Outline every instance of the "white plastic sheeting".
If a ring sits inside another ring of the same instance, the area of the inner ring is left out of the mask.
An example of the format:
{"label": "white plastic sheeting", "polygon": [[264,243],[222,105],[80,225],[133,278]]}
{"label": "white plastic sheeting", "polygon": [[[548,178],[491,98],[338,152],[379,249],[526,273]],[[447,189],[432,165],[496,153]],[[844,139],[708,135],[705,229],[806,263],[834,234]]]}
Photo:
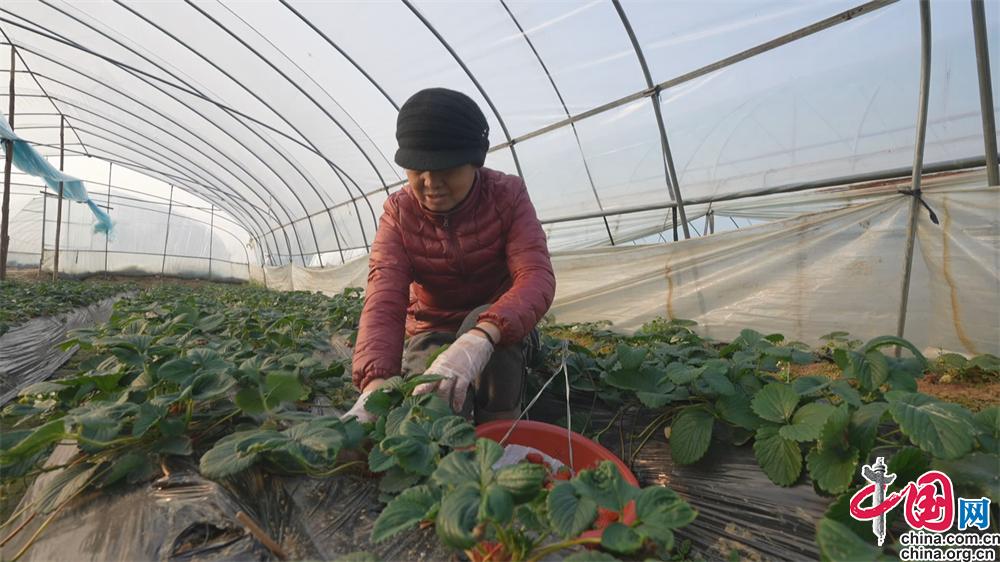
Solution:
{"label": "white plastic sheeting", "polygon": [[[557,252],[552,255],[557,278],[556,300],[550,312],[558,322],[612,321],[614,328],[628,332],[657,317],[695,320],[700,334],[722,340],[734,339],[744,327],[816,345],[822,335],[843,329],[862,339],[895,333],[900,310],[911,197],[896,192],[907,183],[884,183],[872,186],[848,186],[807,193],[772,196],[751,202],[733,201],[718,205],[719,212],[736,212],[743,203],[745,214],[772,216],[766,209],[795,209],[797,205],[817,204],[826,210],[701,238],[666,244]],[[924,181],[924,199],[941,221],[933,225],[925,208],[920,207],[904,336],[933,356],[943,350],[967,354],[1000,353],[1000,186],[985,187],[985,174],[944,174]],[[266,268],[267,285],[278,289],[317,290],[334,293],[350,286],[366,286],[367,259],[359,259],[342,266],[322,270],[293,267]]]}
{"label": "white plastic sheeting", "polygon": [[[420,88],[439,85],[466,92],[480,104],[491,126],[488,166],[524,177],[554,252],[559,288],[554,312],[560,321],[610,320],[626,331],[657,315],[695,319],[707,335],[724,339],[747,326],[811,342],[827,331],[846,329],[863,338],[897,331],[910,198],[894,192],[907,183],[845,187],[734,199],[735,195],[904,168],[913,162],[917,116],[920,38],[919,2],[890,0],[636,1],[352,2],[102,2],[14,0],[0,4],[3,44],[17,46],[15,131],[50,159],[59,152],[58,119],[66,116],[66,153],[112,162],[128,174],[161,181],[158,194],[133,202],[112,189],[111,214],[120,231],[112,240],[83,231],[79,212],[69,205],[61,269],[71,272],[125,271],[245,278],[277,288],[336,291],[365,283],[367,254],[384,200],[401,186],[402,172],[391,162],[398,105]],[[931,225],[921,209],[904,335],[921,345],[971,353],[998,350],[997,194],[976,174],[927,180],[925,198],[943,220]],[[938,1],[931,3],[932,57],[924,164],[931,167],[983,157],[983,135],[970,10],[966,4]],[[670,208],[680,193],[688,221],[714,214],[774,223],[674,244],[629,247],[676,228]],[[49,264],[54,210],[50,201],[43,227],[38,203],[17,200],[12,257]],[[993,76],[1000,76],[1000,10],[990,3],[985,10]],[[9,57],[0,55],[0,84],[10,75]],[[66,169],[87,181],[98,202],[97,179]]]}
{"label": "white plastic sheeting", "polygon": [[[141,179],[127,170],[117,168],[110,198],[105,185],[89,182],[91,195],[101,204],[109,206],[114,215],[115,231],[110,237],[93,233],[91,212],[83,205],[64,199],[60,235],[60,272],[75,275],[98,273],[155,274],[228,280],[249,280],[249,263],[258,261],[251,258],[245,231],[222,212],[196,198],[177,190],[171,195],[169,187],[147,179],[143,190],[127,188]],[[44,270],[51,271],[53,267],[56,229],[57,201],[54,197],[41,197],[40,186],[32,185],[25,175],[19,175],[14,194],[16,204],[10,228],[10,266],[37,267],[41,263]],[[43,235],[45,259],[41,259]]]}
{"label": "white plastic sheeting", "polygon": [[[482,107],[491,126],[489,165],[524,177],[542,220],[672,202],[664,143],[654,109],[660,109],[680,192],[686,200],[897,168],[912,163],[918,94],[920,28],[917,2],[818,0],[620,2],[595,1],[391,2],[90,2],[15,0],[0,5],[0,27],[19,51],[17,133],[36,143],[44,154],[56,154],[58,113],[68,116],[67,150],[118,162],[198,195],[240,221],[269,264],[326,265],[342,263],[366,252],[387,193],[399,188],[402,172],[393,164],[395,108],[419,88],[440,85],[469,93]],[[932,3],[932,67],[925,164],[982,156],[982,134],[969,6],[947,1]],[[665,229],[661,212],[549,224],[551,247],[568,249],[625,243]],[[834,25],[690,79],[688,74],[831,17]],[[989,34],[993,76],[1000,76],[999,33]],[[988,29],[1000,29],[1000,12],[991,3],[986,11]]]}

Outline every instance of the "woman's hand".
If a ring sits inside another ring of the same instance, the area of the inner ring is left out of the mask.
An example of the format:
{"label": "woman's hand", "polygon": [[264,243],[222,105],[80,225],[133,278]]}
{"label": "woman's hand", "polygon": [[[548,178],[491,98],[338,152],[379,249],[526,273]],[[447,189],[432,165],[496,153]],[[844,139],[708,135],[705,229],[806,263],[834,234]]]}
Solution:
{"label": "woman's hand", "polygon": [[361,394],[351,409],[339,417],[342,421],[350,417],[355,417],[360,423],[369,423],[375,421],[375,415],[365,410],[365,405],[370,395],[385,383],[385,379],[374,379],[366,385]]}
{"label": "woman's hand", "polygon": [[444,376],[442,380],[417,386],[412,393],[418,395],[433,392],[451,405],[453,411],[460,412],[463,406],[470,386],[483,370],[492,355],[493,346],[488,339],[476,331],[470,331],[461,336],[435,359],[424,374]]}

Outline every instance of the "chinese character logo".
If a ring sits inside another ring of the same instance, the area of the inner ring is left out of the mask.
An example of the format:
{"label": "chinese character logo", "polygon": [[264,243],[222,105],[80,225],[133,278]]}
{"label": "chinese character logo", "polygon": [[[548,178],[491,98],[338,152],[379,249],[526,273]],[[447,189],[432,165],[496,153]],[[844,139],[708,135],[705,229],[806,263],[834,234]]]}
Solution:
{"label": "chinese character logo", "polygon": [[986,531],[989,526],[989,506],[990,500],[985,497],[977,499],[958,498],[958,520],[957,525],[960,532],[972,527],[978,528],[979,530]]}
{"label": "chinese character logo", "polygon": [[872,530],[880,547],[884,544],[886,533],[886,514],[902,502],[906,524],[913,530],[944,534],[957,522],[957,531],[963,531],[974,528],[986,532],[989,527],[989,498],[972,499],[955,497],[952,480],[945,473],[935,470],[927,471],[914,481],[909,482],[896,492],[888,493],[888,489],[896,481],[896,475],[888,472],[883,457],[878,457],[875,463],[862,466],[862,476],[868,483],[850,498],[850,513],[856,519],[862,521],[872,521]]}
{"label": "chinese character logo", "polygon": [[[885,538],[886,528],[886,520],[885,513],[894,507],[901,498],[895,493],[888,500],[885,494],[888,488],[896,479],[896,475],[887,473],[883,457],[878,457],[874,465],[863,465],[862,476],[870,483],[857,492],[852,498],[850,504],[850,511],[853,517],[860,520],[872,520],[872,530],[878,541],[878,545],[882,546]],[[869,496],[873,497],[872,506],[868,508],[861,508],[861,502]]]}

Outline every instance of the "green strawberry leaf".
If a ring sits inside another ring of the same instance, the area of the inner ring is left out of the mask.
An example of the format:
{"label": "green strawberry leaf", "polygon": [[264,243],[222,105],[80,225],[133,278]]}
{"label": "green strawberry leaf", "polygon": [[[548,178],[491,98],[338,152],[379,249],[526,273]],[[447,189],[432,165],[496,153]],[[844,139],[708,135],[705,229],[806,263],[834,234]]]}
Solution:
{"label": "green strawberry leaf", "polygon": [[601,538],[601,547],[607,550],[620,554],[626,555],[631,554],[639,550],[642,546],[643,542],[643,538],[636,530],[621,523],[616,522],[609,525],[604,531]]}
{"label": "green strawberry leaf", "polygon": [[828,518],[824,518],[819,521],[816,535],[823,560],[833,562],[840,561],[865,562],[879,560],[881,556],[878,550],[841,523]]}
{"label": "green strawberry leaf", "polygon": [[702,458],[710,446],[715,418],[711,413],[700,407],[690,407],[681,410],[675,418],[671,427],[670,440],[671,455],[674,461],[680,464],[691,464]]}
{"label": "green strawberry leaf", "polygon": [[751,407],[751,402],[748,396],[741,391],[729,396],[723,396],[718,399],[716,403],[716,408],[723,420],[737,426],[754,432],[764,422],[753,411]]}
{"label": "green strawberry leaf", "polygon": [[472,547],[477,540],[473,537],[473,530],[476,525],[481,502],[478,484],[468,482],[447,493],[443,498],[436,519],[436,529],[438,537],[448,546],[455,549],[466,549]]}
{"label": "green strawberry leaf", "polygon": [[766,420],[779,423],[784,423],[790,419],[799,401],[799,395],[790,385],[781,383],[770,383],[754,396],[751,402],[751,407],[758,416]]}
{"label": "green strawberry leaf", "polygon": [[813,376],[806,376],[795,379],[792,384],[794,389],[799,395],[804,397],[813,395],[825,389],[831,385],[829,377],[818,375]]}
{"label": "green strawberry leaf", "polygon": [[653,529],[662,530],[673,530],[687,525],[693,521],[698,513],[674,491],[664,487],[656,486],[651,486],[641,490],[636,501],[636,512],[639,521]]}
{"label": "green strawberry leaf", "polygon": [[867,456],[867,452],[873,447],[879,426],[889,406],[887,402],[873,402],[864,405],[852,414],[849,430],[849,440],[861,450],[862,456]]}
{"label": "green strawberry leaf", "polygon": [[531,463],[521,463],[501,468],[496,474],[496,483],[508,491],[517,503],[523,503],[531,500],[540,493],[546,474],[546,470],[543,466]]}
{"label": "green strawberry leaf", "polygon": [[792,418],[791,423],[780,428],[779,433],[783,438],[801,442],[812,441],[818,439],[825,423],[835,409],[832,405],[818,402],[814,402],[805,405],[796,411]]}
{"label": "green strawberry leaf", "polygon": [[956,459],[962,457],[972,449],[975,430],[971,415],[967,409],[955,404],[945,403],[924,394],[895,391],[889,391],[885,396],[890,405],[889,410],[893,418],[899,425],[904,434],[922,449],[941,459]]}
{"label": "green strawberry leaf", "polygon": [[547,515],[553,531],[558,535],[567,539],[577,536],[589,527],[596,517],[597,513],[597,503],[591,498],[581,494],[572,482],[559,482],[549,493],[546,499]]}
{"label": "green strawberry leaf", "polygon": [[860,408],[862,405],[861,397],[857,390],[853,388],[847,380],[840,379],[833,381],[830,385],[830,390],[848,404],[856,408]]}
{"label": "green strawberry leaf", "polygon": [[847,452],[831,449],[823,449],[813,448],[807,456],[807,465],[810,477],[821,489],[833,495],[845,492],[853,480],[858,463],[858,452],[857,448],[850,448]]}
{"label": "green strawberry leaf", "polygon": [[790,486],[797,481],[802,469],[802,456],[797,442],[783,438],[780,434],[777,426],[768,425],[760,427],[757,431],[753,448],[759,465],[771,481],[781,486]]}
{"label": "green strawberry leaf", "polygon": [[514,500],[510,492],[500,486],[495,484],[490,484],[486,489],[481,499],[477,518],[480,522],[489,519],[495,521],[500,524],[505,524],[509,523],[513,515],[514,507]]}

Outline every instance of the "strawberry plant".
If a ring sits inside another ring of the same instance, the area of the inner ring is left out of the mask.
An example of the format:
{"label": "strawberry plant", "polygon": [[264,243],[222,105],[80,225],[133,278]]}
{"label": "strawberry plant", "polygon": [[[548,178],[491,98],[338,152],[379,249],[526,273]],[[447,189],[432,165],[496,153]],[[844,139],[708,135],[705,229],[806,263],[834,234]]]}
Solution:
{"label": "strawberry plant", "polygon": [[[158,475],[164,458],[190,458],[208,478],[225,478],[255,466],[272,472],[323,477],[364,466],[379,478],[380,499],[387,504],[375,524],[371,540],[384,541],[407,529],[432,524],[441,542],[477,561],[538,560],[562,550],[598,549],[570,555],[567,559],[601,560],[663,556],[674,550],[674,531],[693,520],[696,512],[670,489],[655,486],[640,490],[624,483],[611,462],[573,474],[551,470],[536,460],[495,468],[502,449],[492,441],[476,440],[474,428],[434,395],[411,396],[414,386],[437,378],[391,379],[365,405],[378,419],[370,425],[308,411],[317,401],[343,406],[357,398],[343,360],[329,360],[331,333],[353,337],[363,301],[356,289],[331,298],[302,292],[280,293],[249,287],[158,287],[120,300],[106,326],[76,332],[66,345],[78,345],[89,352],[70,376],[33,385],[3,411],[6,430],[0,436],[0,467],[7,481],[57,469],[63,470],[25,511],[50,518],[83,491],[146,481]],[[618,410],[610,425],[593,433],[597,439],[614,424],[630,413],[651,412],[652,421],[628,437],[638,445],[626,459],[634,459],[646,442],[665,426],[675,463],[697,463],[720,441],[751,445],[761,469],[776,485],[791,486],[808,474],[817,492],[836,497],[817,534],[821,550],[830,558],[844,551],[869,553],[846,511],[846,499],[857,486],[859,466],[874,455],[892,455],[889,469],[903,477],[933,467],[959,476],[972,493],[995,496],[995,467],[1000,463],[998,407],[976,413],[918,392],[916,382],[928,366],[923,356],[905,340],[887,336],[860,343],[837,334],[826,348],[840,373],[836,376],[814,375],[791,378],[791,365],[814,362],[815,356],[805,345],[747,329],[726,345],[699,337],[692,322],[656,320],[631,336],[612,333],[604,323],[550,328],[573,342],[547,337],[543,341],[577,393]],[[62,465],[42,467],[55,443],[73,441],[80,451]],[[995,375],[995,361],[986,356],[967,361],[964,367]],[[908,351],[901,359],[883,353],[892,346]],[[591,415],[572,417],[588,432]]]}
{"label": "strawberry plant", "polygon": [[[356,291],[332,298],[304,293],[280,293],[244,287],[203,287],[196,290],[165,285],[120,301],[106,326],[77,332],[66,345],[79,345],[91,353],[72,376],[36,384],[23,391],[19,401],[3,411],[13,431],[5,431],[0,440],[0,467],[7,481],[62,467],[63,472],[42,491],[43,502],[26,508],[47,515],[87,489],[102,488],[122,481],[140,482],[157,475],[163,457],[200,457],[201,470],[209,477],[221,478],[256,465],[281,473],[325,476],[354,465],[341,459],[341,451],[358,448],[367,434],[359,423],[300,411],[300,402],[319,396],[341,402],[355,397],[342,362],[322,363],[314,355],[327,350],[330,331],[356,325],[359,312]],[[63,465],[40,467],[55,442],[76,442],[80,452]]]}
{"label": "strawberry plant", "polygon": [[[444,458],[426,483],[406,490],[388,504],[374,524],[372,541],[385,540],[424,521],[433,521],[439,538],[449,547],[463,550],[471,560],[537,561],[554,552],[586,545],[624,556],[665,554],[674,546],[673,530],[688,525],[696,515],[693,509],[673,492],[664,487],[636,488],[625,482],[615,466],[609,462],[557,483],[550,490],[543,486],[548,471],[540,464],[525,462],[493,469],[502,454],[501,447],[491,440],[478,439],[473,450],[453,451]],[[612,513],[624,513],[619,517],[608,517]]]}
{"label": "strawberry plant", "polygon": [[[928,362],[910,342],[887,335],[864,342],[849,340],[845,334],[830,334],[837,342],[826,350],[840,371],[837,378],[817,374],[790,379],[788,365],[811,363],[816,359],[802,343],[787,342],[781,334],[765,335],[745,329],[737,339],[723,346],[699,338],[685,327],[660,321],[630,337],[619,336],[604,342],[593,342],[589,347],[575,346],[565,363],[586,374],[570,380],[599,394],[621,392],[618,421],[627,410],[652,409],[653,421],[631,437],[642,445],[662,426],[667,426],[673,461],[685,465],[701,460],[716,441],[726,440],[736,444],[751,443],[760,468],[776,485],[791,486],[807,473],[818,493],[839,497],[834,505],[841,504],[857,482],[861,464],[876,454],[900,454],[898,463],[913,464],[918,457],[922,466],[946,466],[955,473],[967,475],[976,493],[996,494],[991,475],[1000,463],[996,448],[995,408],[974,415],[966,409],[917,392],[917,381],[928,368]],[[839,525],[851,522],[843,508],[820,528],[820,545],[824,552],[838,543]],[[991,367],[990,357],[982,356],[962,364]],[[884,349],[898,347],[909,352],[900,358],[884,354]],[[625,514],[601,513],[606,521]],[[610,425],[596,432],[598,438]]]}
{"label": "strawberry plant", "polygon": [[427,479],[449,450],[471,447],[475,440],[474,427],[464,418],[454,415],[446,402],[433,394],[410,396],[416,385],[440,379],[426,374],[404,382],[401,378],[391,379],[369,398],[365,408],[379,416],[370,434],[374,444],[369,452],[368,465],[372,473],[382,473],[379,485],[383,501],[389,501],[396,494]]}
{"label": "strawberry plant", "polygon": [[91,304],[112,296],[134,290],[134,285],[122,283],[94,282],[83,282],[72,280],[60,280],[53,282],[28,282],[13,280],[0,281],[0,335],[4,334],[12,327],[33,318],[53,315]]}

